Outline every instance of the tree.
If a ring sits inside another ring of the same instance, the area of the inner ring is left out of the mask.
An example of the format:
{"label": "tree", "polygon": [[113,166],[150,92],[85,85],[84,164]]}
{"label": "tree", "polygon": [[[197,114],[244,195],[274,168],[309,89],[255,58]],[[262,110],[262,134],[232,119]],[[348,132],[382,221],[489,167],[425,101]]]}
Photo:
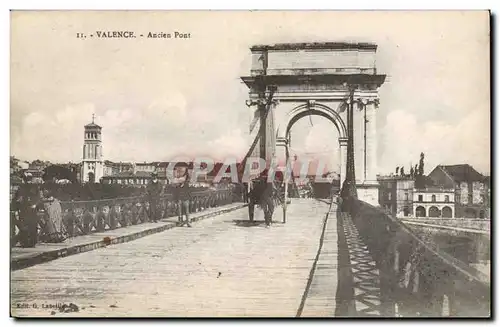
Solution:
{"label": "tree", "polygon": [[413,166],[410,166],[410,177],[413,178],[414,176],[414,170]]}
{"label": "tree", "polygon": [[18,165],[19,161],[20,160],[13,156],[10,156],[10,165],[11,167],[16,166]]}
{"label": "tree", "polygon": [[76,172],[72,171],[69,169],[65,167],[58,165],[51,165],[46,168],[43,176],[43,180],[46,181],[51,181],[54,179],[58,180],[65,179],[66,179],[72,182],[76,182]]}
{"label": "tree", "polygon": [[415,164],[414,171],[414,175],[415,177],[418,176],[418,164]]}
{"label": "tree", "polygon": [[10,166],[11,174],[14,174],[18,172],[21,168],[19,164],[19,161],[21,161],[13,156],[10,156]]}
{"label": "tree", "polygon": [[400,166],[396,167],[396,175],[398,175],[400,167],[398,167]]}
{"label": "tree", "polygon": [[404,177],[405,176],[404,171],[404,167],[402,166],[400,170],[400,175]]}
{"label": "tree", "polygon": [[424,156],[425,158],[423,151],[420,155],[420,160],[418,170],[419,176],[423,176],[424,174]]}

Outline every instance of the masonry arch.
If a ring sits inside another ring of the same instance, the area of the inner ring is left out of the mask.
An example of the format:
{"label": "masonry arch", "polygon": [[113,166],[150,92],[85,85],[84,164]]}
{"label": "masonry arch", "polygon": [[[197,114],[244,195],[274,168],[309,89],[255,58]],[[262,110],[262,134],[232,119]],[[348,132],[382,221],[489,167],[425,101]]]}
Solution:
{"label": "masonry arch", "polygon": [[442,209],[442,217],[445,218],[452,218],[452,209],[448,206],[444,206]]}
{"label": "masonry arch", "polygon": [[429,209],[429,217],[434,217],[432,218],[440,217],[441,212],[440,211],[436,206],[431,206]]}
{"label": "masonry arch", "polygon": [[337,111],[323,104],[315,102],[308,102],[308,103],[297,106],[288,113],[285,132],[283,135],[280,135],[280,126],[278,129],[278,136],[284,137],[288,138],[289,133],[292,126],[299,120],[304,117],[312,115],[322,116],[332,122],[336,128],[339,134],[339,138],[347,138],[347,130],[346,125],[341,117]]}
{"label": "masonry arch", "polygon": [[416,217],[426,217],[426,209],[422,206],[418,206],[415,211],[416,215]]}
{"label": "masonry arch", "polygon": [[277,133],[276,146],[285,146],[286,159],[289,160],[289,155],[288,148],[290,144],[290,133],[293,126],[302,118],[310,116],[319,116],[325,118],[333,124],[335,129],[338,133],[339,151],[338,157],[340,165],[339,177],[341,186],[345,178],[347,150],[347,128],[342,118],[337,111],[326,105],[315,101],[306,101],[308,102],[299,105],[290,110],[282,120],[277,128]]}

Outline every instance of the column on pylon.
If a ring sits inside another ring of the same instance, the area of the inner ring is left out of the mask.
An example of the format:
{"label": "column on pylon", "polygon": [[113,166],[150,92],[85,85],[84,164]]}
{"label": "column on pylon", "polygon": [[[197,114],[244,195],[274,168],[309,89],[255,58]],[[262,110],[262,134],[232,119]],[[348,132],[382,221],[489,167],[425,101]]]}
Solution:
{"label": "column on pylon", "polygon": [[367,168],[366,166],[367,173],[366,180],[369,182],[376,182],[377,166],[377,146],[376,123],[376,111],[378,108],[378,100],[373,100],[368,102],[365,107],[366,113],[366,136],[366,154]]}
{"label": "column on pylon", "polygon": [[339,138],[339,154],[340,170],[339,174],[340,180],[340,186],[342,186],[346,177],[347,154],[347,148],[348,138]]}
{"label": "column on pylon", "polygon": [[347,147],[346,170],[346,186],[350,189],[346,190],[350,197],[357,197],[356,186],[355,166],[354,149],[354,130],[353,123],[354,101],[354,92],[355,88],[353,86],[349,86],[349,94],[347,110],[347,120],[348,138]]}

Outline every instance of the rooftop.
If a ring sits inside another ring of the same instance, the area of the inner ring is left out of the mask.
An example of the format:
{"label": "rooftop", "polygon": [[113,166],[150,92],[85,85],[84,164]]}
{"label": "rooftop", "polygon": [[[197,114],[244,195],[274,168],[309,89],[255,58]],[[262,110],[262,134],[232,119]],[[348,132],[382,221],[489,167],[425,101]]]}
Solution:
{"label": "rooftop", "polygon": [[129,171],[123,171],[125,172],[120,172],[116,174],[108,176],[103,177],[106,178],[148,178],[152,177],[152,174],[149,172],[139,171],[134,174],[133,172]]}
{"label": "rooftop", "polygon": [[95,128],[102,129],[102,127],[92,122],[93,123],[90,123],[86,125],[85,124],[85,128]]}
{"label": "rooftop", "polygon": [[137,162],[136,165],[138,166],[142,165],[143,166],[155,166],[158,164],[154,162]]}
{"label": "rooftop", "polygon": [[407,175],[408,176],[392,175],[378,175],[377,178],[377,180],[405,180],[405,181],[409,180],[413,180],[415,179],[411,177]]}
{"label": "rooftop", "polygon": [[455,191],[453,188],[451,189],[443,187],[437,186],[427,186],[429,187],[419,188],[415,188],[415,192],[441,192],[454,193]]}
{"label": "rooftop", "polygon": [[463,182],[470,182],[479,181],[483,182],[485,178],[483,175],[476,171],[473,167],[468,164],[459,164],[457,165],[439,165],[438,167],[450,176],[454,181],[458,183]]}

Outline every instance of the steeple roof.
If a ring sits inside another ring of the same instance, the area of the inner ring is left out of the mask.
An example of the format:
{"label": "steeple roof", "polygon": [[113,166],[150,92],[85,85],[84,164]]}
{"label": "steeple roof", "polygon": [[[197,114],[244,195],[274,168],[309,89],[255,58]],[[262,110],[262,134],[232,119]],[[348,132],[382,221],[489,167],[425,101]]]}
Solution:
{"label": "steeple roof", "polygon": [[92,128],[93,127],[101,129],[102,127],[96,124],[95,125],[94,119],[95,121],[95,114],[92,114],[92,122],[89,124],[85,125],[86,129],[87,127],[91,127]]}
{"label": "steeple roof", "polygon": [[90,123],[84,126],[87,127],[93,127],[101,129],[102,127],[92,122],[93,123]]}

